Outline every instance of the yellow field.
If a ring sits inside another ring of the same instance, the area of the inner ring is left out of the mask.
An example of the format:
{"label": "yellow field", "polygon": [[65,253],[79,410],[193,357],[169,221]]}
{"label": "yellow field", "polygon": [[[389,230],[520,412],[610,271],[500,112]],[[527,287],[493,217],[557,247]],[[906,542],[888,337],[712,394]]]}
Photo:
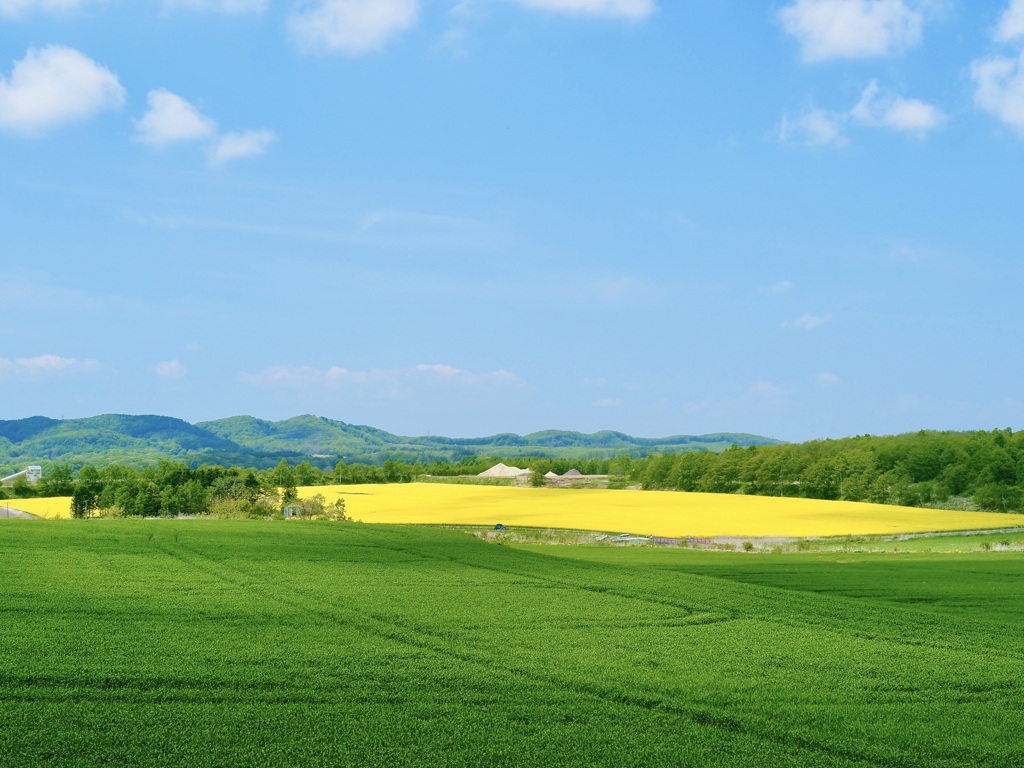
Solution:
{"label": "yellow field", "polygon": [[53,519],[67,519],[71,518],[70,511],[71,497],[52,497],[48,498],[18,499],[0,500],[0,519],[4,518],[4,512],[7,508],[15,509],[35,515],[42,518]]}
{"label": "yellow field", "polygon": [[[806,537],[811,536],[865,535],[962,530],[1024,526],[1024,515],[933,510],[859,503],[679,492],[583,490],[413,483],[406,484],[300,487],[303,498],[321,492],[329,502],[344,496],[349,516],[365,522],[388,523],[530,526],[634,533],[669,537],[762,536]],[[0,520],[7,506],[45,518],[70,518],[70,497],[0,500]]]}
{"label": "yellow field", "polygon": [[1024,526],[1024,515],[920,509],[861,503],[678,492],[586,490],[413,483],[407,484],[300,487],[300,497],[321,493],[329,502],[344,496],[348,516],[369,523],[396,523],[530,526],[634,533],[669,537],[760,536],[786,536],[795,537],[886,534]]}

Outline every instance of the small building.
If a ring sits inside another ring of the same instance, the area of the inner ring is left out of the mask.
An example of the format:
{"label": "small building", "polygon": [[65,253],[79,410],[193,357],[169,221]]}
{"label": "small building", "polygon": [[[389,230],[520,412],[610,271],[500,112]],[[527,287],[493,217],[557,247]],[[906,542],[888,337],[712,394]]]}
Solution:
{"label": "small building", "polygon": [[499,463],[484,471],[478,474],[477,477],[482,478],[518,478],[526,476],[530,474],[531,470],[527,469],[522,469],[512,466],[508,466],[499,462]]}
{"label": "small building", "polygon": [[18,477],[23,477],[31,484],[37,484],[42,477],[42,470],[41,466],[35,465],[30,465],[21,471],[0,479],[0,484],[7,487],[11,486]]}

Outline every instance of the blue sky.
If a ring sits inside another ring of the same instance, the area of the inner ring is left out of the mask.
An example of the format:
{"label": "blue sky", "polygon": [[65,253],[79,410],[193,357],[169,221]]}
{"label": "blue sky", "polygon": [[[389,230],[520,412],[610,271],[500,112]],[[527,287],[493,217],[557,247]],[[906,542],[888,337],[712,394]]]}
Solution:
{"label": "blue sky", "polygon": [[0,0],[0,418],[155,412],[197,421],[245,413],[274,420],[308,412],[408,434],[476,435],[547,428],[620,430],[641,436],[742,430],[791,440],[936,429],[1022,428],[1022,164],[1024,157],[1024,0]]}

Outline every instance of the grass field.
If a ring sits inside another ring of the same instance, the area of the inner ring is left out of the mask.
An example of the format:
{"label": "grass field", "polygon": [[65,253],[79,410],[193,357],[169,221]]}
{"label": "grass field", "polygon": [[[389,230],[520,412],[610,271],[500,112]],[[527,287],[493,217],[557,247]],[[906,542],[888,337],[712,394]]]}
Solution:
{"label": "grass field", "polygon": [[667,536],[789,536],[793,537],[885,534],[1024,526],[1024,515],[952,511],[845,502],[698,493],[499,487],[415,483],[407,484],[308,487],[299,490],[303,496],[321,492],[329,501],[343,496],[350,516],[366,522],[477,525],[497,524],[621,532]]}
{"label": "grass field", "polygon": [[749,556],[679,550],[498,546],[452,531],[417,527],[210,520],[41,522],[16,520],[0,524],[0,766],[60,765],[249,766],[1010,766],[1024,763],[1024,604],[1019,600],[1023,554]]}

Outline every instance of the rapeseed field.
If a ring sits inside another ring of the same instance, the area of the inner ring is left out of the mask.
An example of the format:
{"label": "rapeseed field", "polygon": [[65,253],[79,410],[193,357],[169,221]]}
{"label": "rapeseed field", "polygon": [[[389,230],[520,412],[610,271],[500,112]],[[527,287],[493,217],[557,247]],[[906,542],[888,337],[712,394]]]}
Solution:
{"label": "rapeseed field", "polygon": [[0,501],[0,518],[4,517],[4,509],[16,509],[46,519],[67,519],[71,517],[70,511],[71,497],[48,497],[47,498],[13,499]]}
{"label": "rapeseed field", "polygon": [[[344,497],[349,516],[365,522],[403,524],[495,525],[623,532],[670,537],[763,536],[818,537],[853,535],[878,535],[938,531],[972,530],[1024,526],[1024,515],[940,510],[860,503],[720,494],[646,491],[530,488],[424,483],[340,486],[309,486],[298,489],[301,497],[323,494],[328,502]],[[70,518],[70,499],[66,497],[9,500],[0,502],[0,518],[5,505],[49,520]]]}
{"label": "rapeseed field", "polygon": [[1024,515],[937,510],[862,503],[701,493],[504,487],[424,483],[301,487],[300,497],[321,493],[329,502],[344,497],[349,516],[365,522],[384,523],[527,526],[621,532],[670,537],[763,536],[814,537],[850,535],[871,535],[1024,526]]}

